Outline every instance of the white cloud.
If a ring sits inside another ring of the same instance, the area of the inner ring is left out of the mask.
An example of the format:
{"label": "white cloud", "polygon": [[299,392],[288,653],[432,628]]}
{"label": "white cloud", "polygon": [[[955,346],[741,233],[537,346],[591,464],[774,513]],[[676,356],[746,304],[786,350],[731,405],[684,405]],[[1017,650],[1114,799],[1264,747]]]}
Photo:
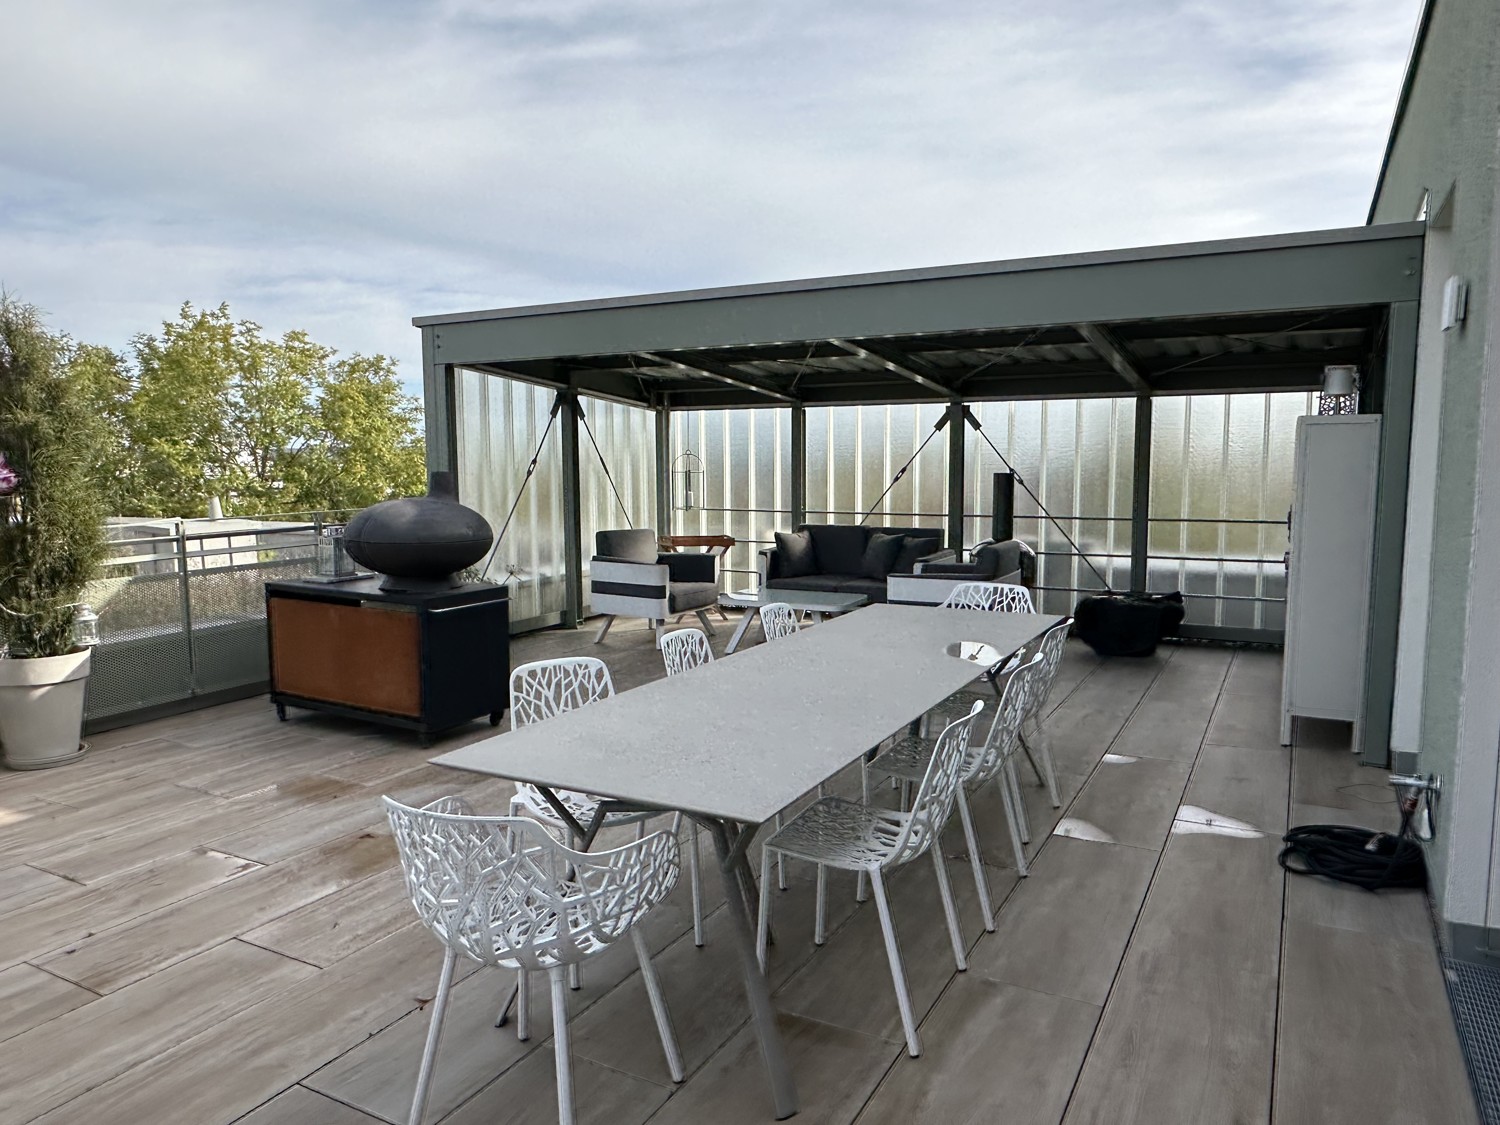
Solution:
{"label": "white cloud", "polygon": [[48,309],[59,328],[117,346],[171,314],[181,301],[220,302],[278,332],[301,326],[340,351],[388,351],[417,376],[416,314],[581,297],[1357,224],[1363,222],[1419,1],[1061,0],[1048,6],[976,0],[737,4],[722,0],[444,0],[430,4],[315,0],[296,5],[52,0],[9,14],[0,50],[0,281]]}

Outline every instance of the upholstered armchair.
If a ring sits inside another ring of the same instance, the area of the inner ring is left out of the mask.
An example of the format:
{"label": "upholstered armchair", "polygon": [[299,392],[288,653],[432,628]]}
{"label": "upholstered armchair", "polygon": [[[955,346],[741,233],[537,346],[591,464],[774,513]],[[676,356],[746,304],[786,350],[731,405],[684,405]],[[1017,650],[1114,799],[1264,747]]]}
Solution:
{"label": "upholstered armchair", "polygon": [[1029,545],[1017,540],[1002,541],[985,540],[971,549],[969,563],[946,560],[921,561],[912,575],[891,575],[888,580],[888,599],[891,603],[940,605],[958,584],[978,581],[1008,583],[1032,588],[1035,584],[1036,554]]}
{"label": "upholstered armchair", "polygon": [[717,604],[718,590],[715,555],[697,553],[659,552],[656,533],[649,529],[597,531],[596,552],[590,563],[590,605],[593,612],[606,615],[594,642],[603,642],[616,616],[647,618],[656,630],[658,643],[667,617],[688,612],[696,613],[707,633],[713,632],[706,610]]}

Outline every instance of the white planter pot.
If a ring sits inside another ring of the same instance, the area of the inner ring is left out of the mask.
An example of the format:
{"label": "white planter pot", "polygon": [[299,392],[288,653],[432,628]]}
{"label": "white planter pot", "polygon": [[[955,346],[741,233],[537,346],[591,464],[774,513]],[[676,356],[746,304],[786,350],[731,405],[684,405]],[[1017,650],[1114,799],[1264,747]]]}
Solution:
{"label": "white planter pot", "polygon": [[90,670],[90,649],[53,657],[0,659],[0,743],[5,765],[13,769],[37,769],[68,763],[81,757],[86,749],[81,739],[86,680]]}

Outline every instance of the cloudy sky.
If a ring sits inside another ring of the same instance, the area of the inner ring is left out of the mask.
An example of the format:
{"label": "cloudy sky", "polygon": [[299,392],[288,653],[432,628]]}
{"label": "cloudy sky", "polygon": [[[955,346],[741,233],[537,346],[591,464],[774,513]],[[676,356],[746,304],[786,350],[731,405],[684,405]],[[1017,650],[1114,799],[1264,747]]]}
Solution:
{"label": "cloudy sky", "polygon": [[174,314],[181,301],[230,307],[275,333],[301,327],[342,352],[386,352],[415,381],[420,347],[411,316],[549,301],[1363,224],[1420,0],[286,0],[41,0],[6,5],[0,44],[0,285],[45,309],[54,328],[116,348]]}

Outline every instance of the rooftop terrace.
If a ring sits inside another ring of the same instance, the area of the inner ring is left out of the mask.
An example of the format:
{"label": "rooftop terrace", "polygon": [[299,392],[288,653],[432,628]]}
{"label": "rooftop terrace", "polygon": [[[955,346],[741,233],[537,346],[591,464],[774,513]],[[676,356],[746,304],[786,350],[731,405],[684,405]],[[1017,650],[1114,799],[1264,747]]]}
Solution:
{"label": "rooftop terrace", "polygon": [[[1348,751],[1348,727],[1303,721],[1290,751],[1277,745],[1278,653],[1183,645],[1146,659],[1103,661],[1073,641],[1046,719],[1064,790],[1060,814],[1026,777],[1036,857],[1029,879],[1017,879],[994,798],[975,801],[999,927],[985,934],[956,823],[945,848],[970,952],[970,971],[954,974],[930,873],[921,864],[894,879],[894,908],[926,1049],[919,1060],[905,1057],[873,907],[856,907],[851,880],[831,880],[832,931],[824,948],[811,946],[811,874],[791,866],[792,888],[777,899],[771,978],[808,1122],[1292,1123],[1476,1121],[1422,893],[1365,891],[1281,874],[1275,855],[1288,822],[1392,823],[1389,789]],[[302,712],[280,725],[263,697],[102,734],[82,765],[0,778],[0,1125],[112,1122],[362,1125],[405,1120],[441,953],[407,903],[378,795],[421,801],[459,790],[481,807],[502,811],[510,786],[429,766],[432,754],[490,733],[477,723],[430,750],[385,729]],[[721,910],[710,917],[705,948],[693,947],[685,880],[646,926],[690,1073],[674,1090],[664,1069],[628,946],[590,964],[571,1008],[581,1119],[624,1124],[770,1122],[769,1100]],[[429,1118],[453,1125],[556,1120],[547,1014],[528,1044],[491,1025],[508,981],[479,971],[456,987]],[[605,656],[622,690],[662,675],[660,661],[640,623],[622,623],[598,649],[587,631],[555,630],[515,640],[513,662],[586,651]],[[1188,805],[1249,823],[1256,833],[1206,833]]]}

